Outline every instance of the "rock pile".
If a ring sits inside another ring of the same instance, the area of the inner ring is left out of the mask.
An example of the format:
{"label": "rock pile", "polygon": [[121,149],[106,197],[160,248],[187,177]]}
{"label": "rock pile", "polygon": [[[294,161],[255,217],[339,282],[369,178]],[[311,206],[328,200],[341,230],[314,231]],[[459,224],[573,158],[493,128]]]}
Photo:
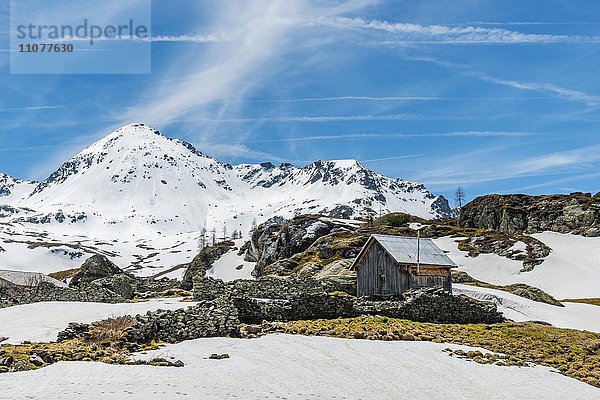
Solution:
{"label": "rock pile", "polygon": [[234,337],[239,336],[240,323],[237,310],[225,295],[215,300],[201,301],[196,305],[186,309],[172,310],[160,310],[135,317],[135,323],[127,330],[125,338],[128,342],[143,343],[148,343],[153,340],[173,343],[205,337]]}
{"label": "rock pile", "polygon": [[564,233],[570,232],[587,236],[600,236],[600,196],[581,193],[573,193],[569,195],[530,196],[526,195],[488,195],[479,197],[462,208],[459,222],[460,226],[470,228],[490,229],[510,234],[520,232],[531,233],[549,231]]}

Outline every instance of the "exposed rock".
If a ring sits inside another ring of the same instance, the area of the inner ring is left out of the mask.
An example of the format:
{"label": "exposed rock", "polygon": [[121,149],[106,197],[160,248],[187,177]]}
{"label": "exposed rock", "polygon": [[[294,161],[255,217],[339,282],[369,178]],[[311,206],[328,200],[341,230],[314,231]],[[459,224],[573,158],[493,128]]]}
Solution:
{"label": "exposed rock", "polygon": [[289,267],[282,262],[276,263],[308,249],[317,239],[330,233],[340,225],[317,216],[304,215],[288,220],[282,220],[277,223],[271,222],[260,226],[253,232],[246,256],[247,261],[257,262],[253,275],[258,276],[266,275],[273,270],[285,270]]}
{"label": "exposed rock", "polygon": [[205,277],[206,271],[211,268],[213,263],[235,246],[234,242],[227,241],[216,244],[212,246],[208,246],[201,250],[200,252],[188,265],[182,281],[181,288],[187,290],[191,290],[193,286],[193,278],[196,276]]}
{"label": "exposed rock", "polygon": [[[522,261],[523,265],[522,272],[532,271],[534,267],[542,263],[544,258],[550,254],[551,249],[542,242],[530,236],[524,235],[519,233],[511,235],[490,231],[486,231],[479,234],[463,240],[459,242],[459,249],[463,251],[468,251],[470,257],[477,257],[480,253],[487,254],[491,253],[514,260]],[[525,249],[515,249],[514,246],[521,241],[525,245]]]}
{"label": "exposed rock", "polygon": [[219,354],[213,353],[215,354],[212,354],[207,358],[217,360],[228,359],[230,358],[229,354],[225,353],[223,354]]}
{"label": "exposed rock", "polygon": [[564,305],[553,297],[540,289],[535,287],[530,286],[526,284],[512,284],[512,285],[503,286],[507,291],[513,294],[535,301],[553,305],[561,307],[564,307]]}
{"label": "exposed rock", "polygon": [[479,281],[473,278],[466,273],[461,271],[452,271],[452,281],[458,283],[463,283],[474,286],[487,288],[504,291],[515,295],[535,301],[561,307],[565,307],[563,304],[552,296],[538,288],[530,286],[526,284],[514,284],[503,286],[490,284],[488,283]]}
{"label": "exposed rock", "polygon": [[553,231],[563,233],[585,234],[592,229],[590,233],[594,235],[600,227],[600,198],[582,193],[573,193],[569,195],[530,196],[526,195],[489,195],[479,197],[462,207],[459,224],[464,227],[489,229],[511,234],[520,232],[531,233],[546,231]]}
{"label": "exposed rock", "polygon": [[57,340],[59,342],[79,338],[86,338],[88,335],[90,327],[90,324],[71,322],[64,330],[58,333]]}
{"label": "exposed rock", "polygon": [[79,272],[73,277],[70,283],[70,287],[76,287],[82,284],[89,283],[102,278],[110,277],[117,274],[122,274],[123,272],[119,267],[110,261],[107,257],[100,255],[94,255],[86,260],[82,265]]}

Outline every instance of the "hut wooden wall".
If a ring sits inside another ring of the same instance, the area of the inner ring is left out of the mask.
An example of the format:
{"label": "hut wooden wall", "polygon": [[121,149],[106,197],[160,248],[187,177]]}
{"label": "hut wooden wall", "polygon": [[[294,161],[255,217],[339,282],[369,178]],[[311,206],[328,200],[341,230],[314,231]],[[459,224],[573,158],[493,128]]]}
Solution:
{"label": "hut wooden wall", "polygon": [[[409,275],[407,270],[398,266],[396,262],[378,242],[376,240],[364,256],[357,268],[357,296],[380,295],[399,295],[410,288]],[[386,276],[384,280],[380,279],[382,275]]]}
{"label": "hut wooden wall", "polygon": [[449,268],[442,268],[438,266],[430,266],[424,265],[420,267],[418,274],[416,266],[410,266],[410,288],[415,289],[425,287],[443,287],[446,291],[451,291],[451,272]]}

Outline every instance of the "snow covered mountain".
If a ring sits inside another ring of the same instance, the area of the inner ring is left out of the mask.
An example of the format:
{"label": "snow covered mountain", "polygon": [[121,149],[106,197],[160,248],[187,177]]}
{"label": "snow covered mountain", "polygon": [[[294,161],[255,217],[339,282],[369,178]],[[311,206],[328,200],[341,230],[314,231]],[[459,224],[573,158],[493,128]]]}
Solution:
{"label": "snow covered mountain", "polygon": [[[237,230],[246,235],[254,221],[259,223],[274,216],[288,217],[308,213],[326,214],[335,217],[352,218],[380,212],[400,211],[426,218],[449,216],[451,211],[445,198],[431,194],[422,184],[399,179],[395,180],[369,170],[355,160],[317,161],[303,168],[287,164],[276,166],[270,163],[234,166],[220,162],[201,153],[188,143],[165,137],[159,132],[143,124],[132,124],[119,129],[83,150],[41,183],[22,181],[0,173],[0,267],[33,268],[28,263],[42,263],[52,270],[79,264],[83,256],[92,253],[106,253],[123,267],[142,264],[166,268],[189,259],[193,255],[200,230],[215,230],[220,234]],[[171,260],[160,260],[160,248],[170,248]]]}

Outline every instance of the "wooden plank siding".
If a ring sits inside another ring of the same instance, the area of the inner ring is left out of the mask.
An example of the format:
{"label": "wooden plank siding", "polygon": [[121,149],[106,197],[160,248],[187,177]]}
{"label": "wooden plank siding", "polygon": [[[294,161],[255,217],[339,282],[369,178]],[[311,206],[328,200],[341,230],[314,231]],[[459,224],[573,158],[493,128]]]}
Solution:
{"label": "wooden plank siding", "polygon": [[393,295],[399,295],[410,288],[409,274],[407,270],[398,266],[396,262],[378,242],[374,241],[361,261],[357,270],[357,296],[378,295],[384,296]]}

